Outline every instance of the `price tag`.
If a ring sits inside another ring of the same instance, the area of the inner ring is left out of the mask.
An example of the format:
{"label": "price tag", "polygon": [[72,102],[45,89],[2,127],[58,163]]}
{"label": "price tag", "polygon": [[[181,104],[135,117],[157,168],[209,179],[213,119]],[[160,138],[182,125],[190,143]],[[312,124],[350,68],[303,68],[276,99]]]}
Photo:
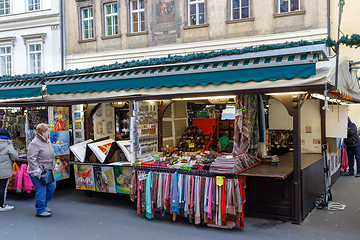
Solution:
{"label": "price tag", "polygon": [[194,148],[194,146],[195,148],[194,143],[189,143],[189,148]]}
{"label": "price tag", "polygon": [[242,112],[246,110],[240,109],[236,109],[235,114],[235,116],[242,116]]}
{"label": "price tag", "polygon": [[187,143],[191,143],[191,140],[186,140]]}
{"label": "price tag", "polygon": [[139,182],[140,181],[148,179],[147,178],[147,174],[146,173],[142,173],[138,175]]}
{"label": "price tag", "polygon": [[223,185],[223,181],[224,177],[222,176],[216,176],[216,185],[221,186]]}

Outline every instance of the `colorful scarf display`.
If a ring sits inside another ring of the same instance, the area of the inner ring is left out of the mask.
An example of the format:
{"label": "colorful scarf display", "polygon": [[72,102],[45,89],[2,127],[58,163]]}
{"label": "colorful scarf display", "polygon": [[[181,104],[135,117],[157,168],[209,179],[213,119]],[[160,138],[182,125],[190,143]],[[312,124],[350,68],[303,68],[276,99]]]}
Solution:
{"label": "colorful scarf display", "polygon": [[[177,216],[181,216],[186,217],[197,225],[201,224],[224,226],[232,228],[237,224],[244,229],[242,186],[237,178],[225,178],[220,180],[212,177],[173,173],[146,171],[136,171],[136,177],[141,174],[141,178],[131,181],[135,185],[131,186],[132,192],[136,194],[137,210],[140,215],[149,219],[154,218],[154,213],[157,209],[164,217],[165,211],[173,215],[174,222]],[[146,173],[146,179],[143,178]]]}

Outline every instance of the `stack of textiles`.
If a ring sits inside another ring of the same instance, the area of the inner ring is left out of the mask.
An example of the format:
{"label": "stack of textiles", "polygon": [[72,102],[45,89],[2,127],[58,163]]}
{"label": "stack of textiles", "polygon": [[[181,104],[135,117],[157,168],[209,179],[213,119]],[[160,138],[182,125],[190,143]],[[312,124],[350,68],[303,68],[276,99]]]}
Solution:
{"label": "stack of textiles", "polygon": [[242,186],[237,178],[231,179],[218,178],[185,174],[161,172],[147,172],[134,170],[132,174],[130,190],[130,196],[131,200],[137,203],[137,212],[143,217],[150,219],[154,218],[155,210],[159,210],[163,217],[168,210],[173,216],[175,222],[177,215],[187,217],[191,223],[193,222],[197,225],[201,223],[206,224],[226,226],[232,228],[238,225],[244,229]]}
{"label": "stack of textiles", "polygon": [[240,171],[249,167],[259,161],[258,159],[254,157],[247,154],[243,154],[235,157],[231,155],[222,155],[217,157],[210,167],[210,172],[215,173],[220,173],[224,174],[229,173],[236,173]]}
{"label": "stack of textiles", "polygon": [[261,162],[264,163],[270,163],[268,164],[275,163],[279,163],[280,161],[277,155],[269,156],[265,155],[267,156],[262,156],[261,158]]}

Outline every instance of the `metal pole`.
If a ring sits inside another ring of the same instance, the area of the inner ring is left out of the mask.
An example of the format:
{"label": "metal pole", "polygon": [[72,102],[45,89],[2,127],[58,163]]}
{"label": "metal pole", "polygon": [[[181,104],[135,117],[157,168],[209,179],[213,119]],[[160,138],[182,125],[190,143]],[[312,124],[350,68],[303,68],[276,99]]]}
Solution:
{"label": "metal pole", "polygon": [[340,52],[339,51],[339,45],[340,31],[341,17],[343,9],[343,4],[344,6],[345,2],[344,0],[339,0],[339,13],[338,28],[337,37],[336,54],[336,63],[335,80],[335,90],[337,90],[338,84],[338,68]]}
{"label": "metal pole", "polygon": [[294,174],[293,185],[293,198],[294,196],[293,205],[293,210],[292,223],[300,224],[302,220],[302,210],[301,212],[302,207],[301,174],[301,117],[300,100],[294,110],[293,119],[293,170]]}

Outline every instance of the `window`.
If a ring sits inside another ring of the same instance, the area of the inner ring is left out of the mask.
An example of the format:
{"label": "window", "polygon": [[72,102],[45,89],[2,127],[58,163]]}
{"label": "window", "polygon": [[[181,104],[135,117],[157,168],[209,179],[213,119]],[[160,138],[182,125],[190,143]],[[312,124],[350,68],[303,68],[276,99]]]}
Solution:
{"label": "window", "polygon": [[10,14],[10,0],[0,0],[0,15]]}
{"label": "window", "polygon": [[190,26],[193,25],[205,24],[205,7],[204,0],[188,0],[188,22]]}
{"label": "window", "polygon": [[118,33],[118,11],[116,2],[111,4],[108,4],[104,5],[104,9],[105,25],[105,36],[110,36],[119,34]]}
{"label": "window", "polygon": [[94,38],[93,19],[93,8],[85,8],[83,9],[82,10],[82,39],[90,39]]}
{"label": "window", "polygon": [[145,9],[144,0],[131,0],[130,3],[130,10],[131,18],[130,16],[131,22],[131,32],[135,33],[136,32],[141,32],[145,31]]}
{"label": "window", "polygon": [[289,12],[296,11],[300,10],[300,0],[279,0],[279,13],[284,13]]}
{"label": "window", "polygon": [[239,19],[248,18],[250,17],[250,0],[231,0],[231,20],[235,20]]}
{"label": "window", "polygon": [[11,75],[11,47],[9,46],[5,46],[7,47],[0,47],[0,75]]}
{"label": "window", "polygon": [[42,61],[41,57],[42,53],[41,48],[41,44],[29,44],[29,63],[30,73],[37,73],[35,74],[41,73],[42,69],[41,68]]}
{"label": "window", "polygon": [[40,10],[40,0],[28,0],[28,11]]}

